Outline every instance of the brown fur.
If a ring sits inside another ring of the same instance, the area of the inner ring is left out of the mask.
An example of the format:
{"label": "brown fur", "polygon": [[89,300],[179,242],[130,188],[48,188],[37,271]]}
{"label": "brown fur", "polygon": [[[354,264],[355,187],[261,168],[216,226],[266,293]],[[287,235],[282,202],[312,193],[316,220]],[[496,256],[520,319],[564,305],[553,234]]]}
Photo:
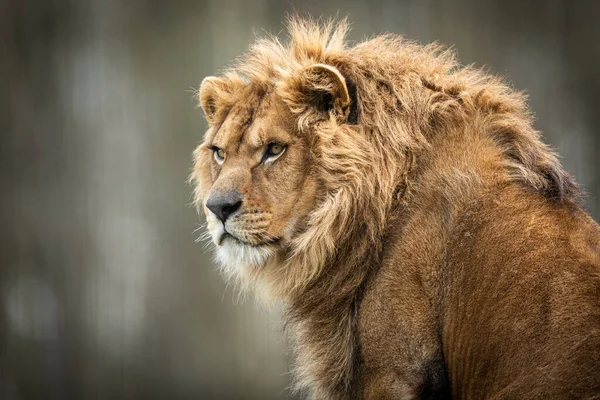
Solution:
{"label": "brown fur", "polygon": [[[293,19],[289,22],[291,41],[283,45],[275,38],[261,40],[223,77],[205,79],[198,95],[211,127],[195,155],[194,181],[196,202],[200,208],[213,190],[237,190],[244,194],[243,208],[225,227],[234,232],[230,248],[270,255],[226,273],[242,283],[285,301],[295,354],[297,387],[320,399],[373,398],[599,398],[600,390],[600,230],[576,203],[578,188],[534,129],[522,95],[477,69],[458,67],[453,54],[435,45],[421,47],[391,35],[380,36],[347,49],[344,40],[347,24]],[[271,165],[260,161],[265,146],[273,140],[287,145],[286,152]],[[223,165],[216,163],[208,146],[224,147],[226,155]]]}

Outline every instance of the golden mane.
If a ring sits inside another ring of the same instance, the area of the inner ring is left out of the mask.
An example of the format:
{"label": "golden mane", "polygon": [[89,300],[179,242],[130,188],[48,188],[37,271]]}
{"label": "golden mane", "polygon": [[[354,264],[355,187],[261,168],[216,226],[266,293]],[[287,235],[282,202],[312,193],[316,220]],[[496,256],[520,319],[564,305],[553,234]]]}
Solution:
{"label": "golden mane", "polygon": [[[329,394],[347,390],[355,370],[353,325],[357,299],[367,278],[380,263],[384,233],[390,223],[390,210],[411,194],[411,173],[419,165],[421,153],[431,150],[431,142],[447,131],[477,119],[482,132],[500,151],[507,179],[520,182],[557,202],[573,199],[579,194],[576,184],[562,168],[555,154],[540,141],[539,134],[533,127],[523,94],[515,92],[499,79],[474,68],[459,66],[453,52],[436,44],[420,46],[391,34],[379,36],[349,48],[344,40],[349,26],[345,20],[321,22],[292,17],[288,22],[290,40],[284,43],[275,37],[261,39],[225,74],[233,86],[219,91],[220,110],[239,100],[235,87],[251,84],[260,91],[275,90],[297,117],[299,130],[312,138],[313,167],[322,181],[327,193],[310,215],[306,230],[296,235],[286,260],[271,260],[266,266],[250,271],[251,280],[268,286],[270,293],[287,301],[290,322],[296,325],[296,348],[300,348],[297,374],[300,387],[311,386],[315,379]],[[340,123],[332,113],[330,120],[322,120],[305,100],[301,71],[316,63],[336,67],[346,79],[356,108],[351,123]],[[320,328],[311,329],[311,338],[301,333],[311,324]],[[202,204],[201,192],[196,190],[196,204]],[[448,182],[454,188],[469,182]],[[322,360],[318,366],[309,360]]]}
{"label": "golden mane", "polygon": [[[358,117],[357,125],[340,125],[333,120],[320,124],[317,130],[314,152],[316,163],[329,194],[311,215],[308,229],[295,240],[292,256],[282,265],[257,272],[266,276],[275,294],[288,297],[300,292],[318,277],[341,243],[348,242],[358,228],[364,251],[372,251],[387,224],[388,212],[394,200],[405,188],[407,175],[420,150],[428,147],[431,136],[442,134],[447,127],[476,116],[484,117],[487,133],[504,152],[506,165],[512,177],[558,201],[576,196],[578,192],[576,184],[562,168],[556,156],[539,138],[539,133],[533,129],[523,94],[511,90],[500,78],[490,76],[477,69],[459,66],[453,52],[435,44],[420,46],[392,34],[382,35],[349,48],[344,40],[349,27],[345,20],[320,22],[293,17],[288,20],[289,41],[283,43],[276,37],[261,38],[225,74],[235,86],[251,83],[259,90],[269,90],[274,87],[298,117],[299,128],[304,131],[314,128],[312,111],[298,91],[301,86],[299,71],[315,63],[331,65],[339,69],[354,88]],[[236,102],[236,90],[230,88],[220,92],[219,100],[225,104]]]}

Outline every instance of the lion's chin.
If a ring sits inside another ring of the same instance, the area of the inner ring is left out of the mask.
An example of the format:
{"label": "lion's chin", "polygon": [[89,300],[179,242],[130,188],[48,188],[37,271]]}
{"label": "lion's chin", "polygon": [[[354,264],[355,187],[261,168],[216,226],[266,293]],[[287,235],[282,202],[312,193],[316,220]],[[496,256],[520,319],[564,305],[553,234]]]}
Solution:
{"label": "lion's chin", "polygon": [[242,278],[246,277],[252,268],[260,268],[267,264],[268,260],[276,254],[280,244],[279,240],[275,240],[256,245],[245,242],[226,232],[222,223],[211,213],[207,213],[208,230],[216,247],[216,260],[220,265],[221,269],[226,276],[232,278]]}
{"label": "lion's chin", "polygon": [[275,255],[276,251],[274,244],[265,244],[257,246],[242,242],[229,235],[225,235],[221,240],[216,253],[217,259],[227,275],[246,275],[249,268],[255,268],[264,266],[271,257]]}

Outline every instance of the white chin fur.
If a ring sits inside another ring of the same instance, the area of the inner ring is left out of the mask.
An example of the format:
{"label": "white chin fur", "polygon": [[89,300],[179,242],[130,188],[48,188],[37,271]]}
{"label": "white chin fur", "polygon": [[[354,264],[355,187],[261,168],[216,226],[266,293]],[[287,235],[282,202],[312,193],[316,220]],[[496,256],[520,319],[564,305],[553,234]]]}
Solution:
{"label": "white chin fur", "polygon": [[267,260],[273,255],[273,251],[268,247],[261,246],[257,247],[242,243],[228,237],[217,249],[216,256],[222,267],[225,274],[232,278],[234,276],[243,277],[247,274],[249,267],[260,267],[266,264]]}
{"label": "white chin fur", "polygon": [[207,220],[207,227],[216,246],[216,259],[219,262],[224,273],[229,278],[244,278],[247,274],[250,267],[262,267],[275,252],[268,246],[254,246],[237,241],[231,237],[227,237],[218,245],[224,232],[223,225],[211,211],[206,212]]}

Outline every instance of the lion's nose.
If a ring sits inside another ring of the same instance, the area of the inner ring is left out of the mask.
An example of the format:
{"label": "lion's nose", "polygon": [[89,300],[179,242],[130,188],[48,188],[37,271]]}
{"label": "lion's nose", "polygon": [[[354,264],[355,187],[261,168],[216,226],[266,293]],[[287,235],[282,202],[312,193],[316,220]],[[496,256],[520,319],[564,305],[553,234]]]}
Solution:
{"label": "lion's nose", "polygon": [[227,218],[241,207],[243,196],[236,191],[230,191],[226,192],[222,191],[214,191],[209,197],[206,203],[206,207],[210,210],[223,222],[225,222]]}

